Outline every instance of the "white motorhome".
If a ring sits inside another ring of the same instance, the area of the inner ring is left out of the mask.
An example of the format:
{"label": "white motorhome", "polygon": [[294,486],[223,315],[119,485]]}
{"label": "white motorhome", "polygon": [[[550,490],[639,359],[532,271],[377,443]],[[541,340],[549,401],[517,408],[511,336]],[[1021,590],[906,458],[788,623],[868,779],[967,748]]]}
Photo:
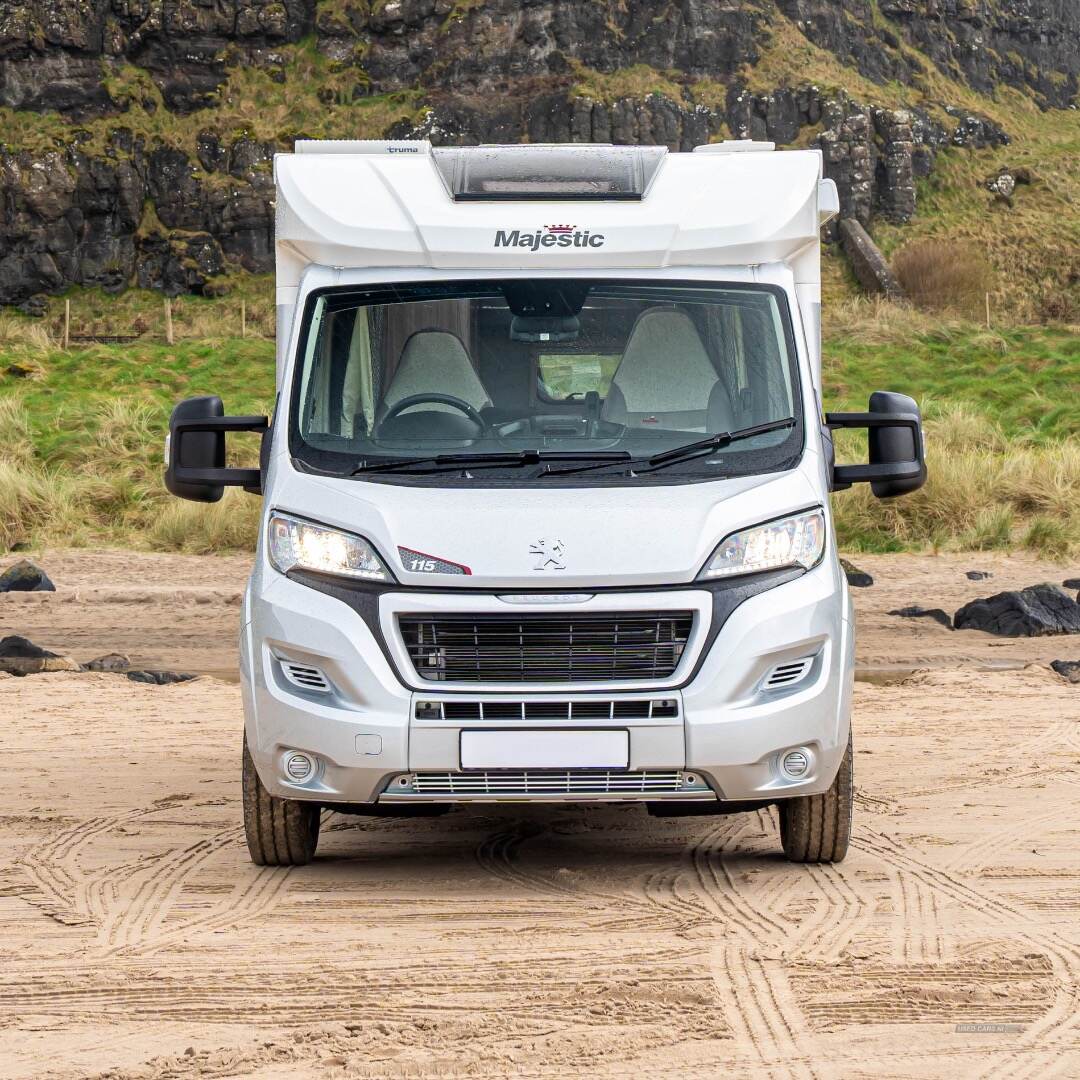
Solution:
{"label": "white motorhome", "polygon": [[[273,417],[228,417],[219,397],[191,398],[174,409],[165,483],[176,496],[214,502],[229,484],[263,495],[263,525],[241,615],[244,815],[251,857],[258,864],[304,864],[315,854],[321,808],[378,816],[441,812],[456,803],[640,801],[656,814],[722,813],[777,804],[783,849],[793,861],[835,861],[845,856],[851,820],[853,616],[831,524],[829,491],[867,481],[881,498],[912,491],[926,478],[919,412],[911,398],[878,392],[864,414],[822,413],[819,229],[839,208],[817,150],[774,152],[771,144],[733,142],[672,154],[661,147],[545,146],[433,148],[426,142],[306,142],[277,157],[277,395]],[[868,428],[869,465],[836,465],[830,431],[838,427]],[[226,468],[225,432],[263,432],[259,469]]]}

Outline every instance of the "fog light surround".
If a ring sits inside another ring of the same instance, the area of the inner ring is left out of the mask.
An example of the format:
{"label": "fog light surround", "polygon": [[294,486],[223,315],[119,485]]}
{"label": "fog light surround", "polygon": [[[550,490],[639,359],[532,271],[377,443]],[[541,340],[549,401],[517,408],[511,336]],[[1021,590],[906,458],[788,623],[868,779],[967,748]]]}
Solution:
{"label": "fog light surround", "polygon": [[283,770],[288,781],[292,783],[303,784],[314,778],[317,772],[317,762],[311,755],[297,751],[289,751],[283,758]]}
{"label": "fog light surround", "polygon": [[810,751],[805,748],[795,748],[784,753],[780,759],[780,769],[786,779],[793,780],[803,780],[811,773],[813,759]]}

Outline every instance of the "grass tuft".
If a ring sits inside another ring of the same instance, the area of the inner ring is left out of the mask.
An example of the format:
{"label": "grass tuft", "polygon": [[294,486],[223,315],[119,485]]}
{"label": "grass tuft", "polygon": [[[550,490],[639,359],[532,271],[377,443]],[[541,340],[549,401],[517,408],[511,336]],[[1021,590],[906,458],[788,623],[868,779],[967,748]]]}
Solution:
{"label": "grass tuft", "polygon": [[983,306],[985,295],[993,290],[993,270],[984,255],[969,244],[937,239],[923,239],[907,244],[893,257],[892,267],[906,295],[920,308],[930,311],[949,310],[973,316]]}

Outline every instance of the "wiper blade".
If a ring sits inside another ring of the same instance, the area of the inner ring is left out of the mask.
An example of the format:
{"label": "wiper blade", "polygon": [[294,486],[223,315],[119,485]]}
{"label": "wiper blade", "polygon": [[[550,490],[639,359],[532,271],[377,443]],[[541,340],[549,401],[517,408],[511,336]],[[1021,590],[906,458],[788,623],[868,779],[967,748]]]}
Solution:
{"label": "wiper blade", "polygon": [[539,464],[548,461],[596,461],[602,459],[603,464],[630,460],[631,456],[627,451],[604,452],[600,451],[552,451],[525,450],[511,453],[444,454],[421,458],[396,459],[389,461],[365,461],[349,475],[376,472],[395,472],[420,475],[461,470],[467,468],[513,468]]}
{"label": "wiper blade", "polygon": [[[645,473],[664,468],[672,464],[707,454],[736,442],[774,431],[794,426],[796,422],[794,416],[783,419],[753,426],[731,432],[719,432],[697,441],[667,450],[647,458],[631,458],[627,463],[630,473]],[[541,475],[568,475],[607,467],[613,462],[603,462],[597,464],[578,466],[556,470],[548,469]]]}
{"label": "wiper blade", "polygon": [[707,452],[725,447],[735,442],[794,426],[796,422],[794,416],[753,426],[731,432],[721,432],[682,446],[676,447],[653,456],[647,459],[647,464],[655,468],[661,468],[673,463],[695,457]]}

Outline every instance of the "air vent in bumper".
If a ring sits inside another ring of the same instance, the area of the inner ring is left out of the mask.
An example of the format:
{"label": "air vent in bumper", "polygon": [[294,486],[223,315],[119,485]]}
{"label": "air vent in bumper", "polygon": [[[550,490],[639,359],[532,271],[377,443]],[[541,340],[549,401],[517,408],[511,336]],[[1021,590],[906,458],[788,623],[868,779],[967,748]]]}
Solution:
{"label": "air vent in bumper", "polygon": [[692,800],[713,800],[716,795],[698,774],[679,770],[638,772],[593,770],[572,771],[554,770],[498,771],[420,773],[403,774],[392,779],[379,801],[395,802],[400,801],[638,801],[669,798]]}
{"label": "air vent in bumper", "polygon": [[280,669],[285,679],[293,685],[305,691],[319,693],[327,693],[331,692],[331,686],[325,675],[316,667],[285,660],[279,660]]}
{"label": "air vent in bumper", "polygon": [[415,718],[424,720],[479,721],[537,721],[673,719],[679,715],[678,700],[671,698],[648,700],[520,701],[417,701],[415,708]]}
{"label": "air vent in bumper", "polygon": [[762,684],[762,689],[767,690],[786,689],[804,680],[809,674],[814,663],[815,657],[811,656],[792,661],[786,661],[776,665],[768,674]]}

